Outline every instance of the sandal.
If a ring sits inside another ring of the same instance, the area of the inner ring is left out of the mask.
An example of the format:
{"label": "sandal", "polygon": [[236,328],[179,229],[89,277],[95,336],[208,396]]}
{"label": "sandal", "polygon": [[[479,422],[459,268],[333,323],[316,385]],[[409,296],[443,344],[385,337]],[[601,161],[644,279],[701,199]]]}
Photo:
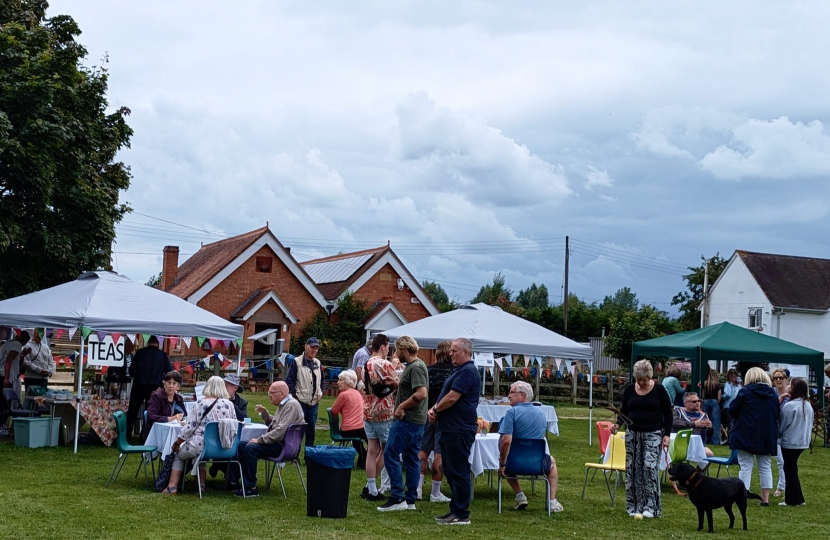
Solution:
{"label": "sandal", "polygon": [[170,487],[168,485],[168,487],[161,491],[161,493],[166,494],[176,494],[177,492],[177,488],[176,486]]}

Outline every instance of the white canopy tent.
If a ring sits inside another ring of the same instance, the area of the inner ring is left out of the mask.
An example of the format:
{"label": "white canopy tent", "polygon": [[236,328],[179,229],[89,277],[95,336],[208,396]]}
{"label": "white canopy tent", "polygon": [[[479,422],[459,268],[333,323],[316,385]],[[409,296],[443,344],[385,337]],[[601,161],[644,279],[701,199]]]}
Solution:
{"label": "white canopy tent", "polygon": [[[125,276],[106,271],[96,271],[82,274],[74,281],[18,297],[0,301],[0,325],[27,328],[62,328],[85,327],[98,331],[128,333],[144,333],[179,336],[200,336],[222,339],[235,339],[243,336],[243,327],[223,319],[197,306],[166,292],[134,282]],[[81,391],[83,361],[76,363],[79,396]],[[77,453],[77,431],[79,411],[76,409],[76,426],[75,449]]]}
{"label": "white canopy tent", "polygon": [[500,308],[481,303],[461,307],[456,310],[429,317],[382,332],[391,340],[406,335],[413,337],[421,348],[435,349],[440,341],[451,340],[460,337],[465,337],[472,340],[474,352],[506,353],[580,360],[588,362],[590,370],[589,431],[589,445],[591,436],[592,412],[593,357],[592,347],[578,343],[539,325],[506,312]]}

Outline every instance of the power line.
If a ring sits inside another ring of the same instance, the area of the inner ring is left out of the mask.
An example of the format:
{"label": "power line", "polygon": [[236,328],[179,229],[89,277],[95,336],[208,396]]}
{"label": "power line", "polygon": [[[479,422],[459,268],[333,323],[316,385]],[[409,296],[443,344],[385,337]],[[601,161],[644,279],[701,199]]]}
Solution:
{"label": "power line", "polygon": [[571,239],[572,242],[585,245],[586,249],[591,249],[614,252],[630,257],[642,259],[646,262],[658,263],[664,265],[668,265],[677,266],[683,269],[684,271],[688,269],[688,265],[648,256],[643,255],[626,250],[619,249],[575,239]]}

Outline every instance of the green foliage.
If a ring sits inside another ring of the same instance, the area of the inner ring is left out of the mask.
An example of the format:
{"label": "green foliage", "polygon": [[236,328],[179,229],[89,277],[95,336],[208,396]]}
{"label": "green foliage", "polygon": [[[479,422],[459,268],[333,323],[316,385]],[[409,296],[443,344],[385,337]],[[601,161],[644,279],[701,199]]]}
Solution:
{"label": "green foliage", "polygon": [[319,356],[323,357],[344,358],[351,358],[355,351],[365,343],[365,334],[364,327],[366,320],[372,309],[368,307],[365,301],[356,298],[350,293],[346,293],[339,298],[337,310],[331,315],[330,321],[327,314],[319,312],[302,329],[299,334],[292,337],[289,352],[295,355],[302,354],[306,340],[313,336],[318,338],[321,342]]}
{"label": "green foliage", "polygon": [[563,310],[561,305],[551,306],[544,308],[533,308],[524,311],[523,316],[533,322],[576,341],[585,343],[591,337],[597,337],[602,335],[602,327],[609,328],[611,315],[598,307],[596,303],[589,304],[575,295],[569,294],[568,330],[566,334],[564,326]]}
{"label": "green foliage", "polygon": [[83,271],[109,267],[115,225],[130,208],[119,202],[119,192],[130,186],[130,168],[114,160],[118,151],[128,145],[133,130],[126,124],[127,108],[107,114],[107,70],[82,66],[88,51],[74,39],[81,32],[73,18],[63,15],[46,19],[47,2],[35,0],[4,0],[0,5],[0,268],[0,298],[19,295],[74,279]]}
{"label": "green foliage", "polygon": [[612,317],[610,324],[610,334],[605,338],[604,351],[606,355],[621,360],[621,368],[630,364],[633,343],[662,336],[672,331],[672,322],[666,313],[648,305],[644,305],[637,311],[625,311],[618,316]]}
{"label": "green foliage", "polygon": [[537,287],[534,281],[528,289],[520,290],[516,298],[516,302],[522,309],[543,309],[549,307],[549,295],[547,287],[543,284]]}
{"label": "green foliage", "polygon": [[493,283],[482,286],[476,296],[470,302],[471,304],[478,303],[486,303],[486,304],[499,307],[506,311],[517,315],[521,314],[522,310],[513,300],[513,292],[506,284],[506,279],[500,271],[494,275]]}
{"label": "green foliage", "polygon": [[455,299],[450,299],[448,295],[441,285],[433,281],[424,280],[422,286],[441,312],[451,311],[460,308],[460,303]]}
{"label": "green foliage", "polygon": [[156,288],[160,285],[161,281],[161,271],[160,273],[156,275],[149,278],[145,283],[145,285],[151,287]]}
{"label": "green foliage", "polygon": [[625,287],[616,291],[613,296],[606,296],[600,306],[601,310],[612,315],[619,315],[624,312],[629,311],[638,311],[639,303],[636,293],[633,293],[629,287]]}
{"label": "green foliage", "polygon": [[[682,277],[687,282],[687,290],[680,292],[672,298],[672,305],[678,305],[681,314],[677,321],[678,331],[687,331],[700,328],[700,314],[698,308],[703,299],[703,286],[705,274],[705,257],[701,256],[703,263],[697,267],[689,267],[690,273]],[[709,288],[716,281],[727,265],[728,259],[721,258],[718,252],[709,262]]]}

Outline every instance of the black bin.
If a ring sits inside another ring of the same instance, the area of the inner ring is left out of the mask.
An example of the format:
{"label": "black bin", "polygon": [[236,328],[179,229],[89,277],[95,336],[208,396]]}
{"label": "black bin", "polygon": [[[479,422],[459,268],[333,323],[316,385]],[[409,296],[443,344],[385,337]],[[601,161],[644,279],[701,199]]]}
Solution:
{"label": "black bin", "polygon": [[307,516],[312,517],[339,518],[346,518],[347,512],[352,467],[356,454],[355,449],[350,447],[316,446],[305,448],[305,456],[308,486],[307,493]]}

